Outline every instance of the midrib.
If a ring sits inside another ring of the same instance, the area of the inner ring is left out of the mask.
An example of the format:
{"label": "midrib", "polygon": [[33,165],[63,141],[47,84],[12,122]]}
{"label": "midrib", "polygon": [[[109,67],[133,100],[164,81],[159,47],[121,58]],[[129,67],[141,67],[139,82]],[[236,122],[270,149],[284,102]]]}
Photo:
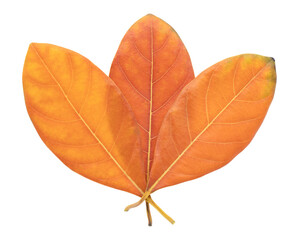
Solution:
{"label": "midrib", "polygon": [[148,144],[147,163],[147,185],[146,183],[147,188],[148,188],[150,173],[150,165],[151,147],[152,129],[152,116],[153,108],[152,110],[153,96],[153,57],[154,53],[153,48],[153,29],[152,22],[151,20],[150,33],[150,41],[151,60],[150,79],[150,91],[149,118],[149,123],[148,140]]}

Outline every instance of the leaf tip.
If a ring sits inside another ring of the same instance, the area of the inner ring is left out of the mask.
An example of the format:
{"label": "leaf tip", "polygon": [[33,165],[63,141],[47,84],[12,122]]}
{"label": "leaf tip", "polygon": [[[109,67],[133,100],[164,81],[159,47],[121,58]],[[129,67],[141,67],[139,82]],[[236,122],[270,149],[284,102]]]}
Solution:
{"label": "leaf tip", "polygon": [[39,43],[33,42],[32,41],[29,45],[29,49],[30,47],[34,47]]}
{"label": "leaf tip", "polygon": [[143,18],[150,19],[158,19],[158,17],[153,14],[149,13],[148,14],[143,17]]}
{"label": "leaf tip", "polygon": [[154,17],[155,17],[153,14],[149,13],[145,16]]}

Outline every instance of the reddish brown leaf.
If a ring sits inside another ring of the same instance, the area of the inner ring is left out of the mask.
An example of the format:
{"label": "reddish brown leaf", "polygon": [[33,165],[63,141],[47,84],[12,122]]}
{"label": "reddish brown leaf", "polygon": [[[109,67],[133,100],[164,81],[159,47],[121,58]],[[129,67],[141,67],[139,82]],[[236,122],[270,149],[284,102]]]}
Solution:
{"label": "reddish brown leaf", "polygon": [[184,86],[195,77],[194,75],[189,55],[184,45],[178,35],[173,28],[159,18],[149,14],[138,21],[128,30],[121,43],[112,64],[110,75],[112,79],[120,89],[131,106],[135,115],[140,130],[143,155],[146,167],[147,179],[153,158],[154,149],[161,124],[166,113]]}

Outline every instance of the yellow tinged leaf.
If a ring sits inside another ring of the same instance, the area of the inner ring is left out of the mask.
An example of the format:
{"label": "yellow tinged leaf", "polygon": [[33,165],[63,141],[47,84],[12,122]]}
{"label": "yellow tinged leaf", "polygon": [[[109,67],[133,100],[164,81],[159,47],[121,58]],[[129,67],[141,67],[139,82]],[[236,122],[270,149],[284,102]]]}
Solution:
{"label": "yellow tinged leaf", "polygon": [[259,55],[245,54],[221,61],[203,72],[184,88],[167,114],[162,124],[156,147],[154,161],[150,177],[150,187],[138,203],[131,205],[125,209],[129,209],[138,205],[153,192],[159,189],[197,178],[220,168],[228,163],[249,144],[260,126],[266,114],[274,94],[276,79],[275,64],[273,59]]}

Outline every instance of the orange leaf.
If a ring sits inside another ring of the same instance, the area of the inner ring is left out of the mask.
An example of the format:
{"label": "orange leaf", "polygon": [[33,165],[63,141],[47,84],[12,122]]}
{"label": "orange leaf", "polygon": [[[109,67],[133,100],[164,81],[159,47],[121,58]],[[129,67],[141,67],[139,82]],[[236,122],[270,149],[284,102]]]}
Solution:
{"label": "orange leaf", "polygon": [[274,59],[262,56],[246,54],[226,59],[216,64],[205,71],[184,88],[165,118],[160,131],[155,152],[155,157],[150,178],[150,192],[169,186],[200,177],[221,167],[228,163],[249,144],[263,121],[273,97],[276,83],[276,77]]}
{"label": "orange leaf", "polygon": [[111,67],[110,77],[120,89],[131,106],[135,115],[140,130],[143,155],[143,158],[146,164],[147,180],[149,176],[155,146],[159,130],[164,117],[170,107],[184,86],[194,78],[193,70],[189,55],[184,45],[178,35],[171,26],[153,15],[149,14],[136,22],[128,31],[122,40]]}
{"label": "orange leaf", "polygon": [[106,75],[87,59],[76,53],[63,48],[47,44],[31,44],[26,57],[23,74],[24,91],[27,109],[31,119],[37,131],[44,142],[53,153],[66,165],[74,171],[92,180],[111,187],[119,189],[141,196],[145,189],[146,185],[143,160],[142,162],[138,130],[132,113],[118,88]]}

